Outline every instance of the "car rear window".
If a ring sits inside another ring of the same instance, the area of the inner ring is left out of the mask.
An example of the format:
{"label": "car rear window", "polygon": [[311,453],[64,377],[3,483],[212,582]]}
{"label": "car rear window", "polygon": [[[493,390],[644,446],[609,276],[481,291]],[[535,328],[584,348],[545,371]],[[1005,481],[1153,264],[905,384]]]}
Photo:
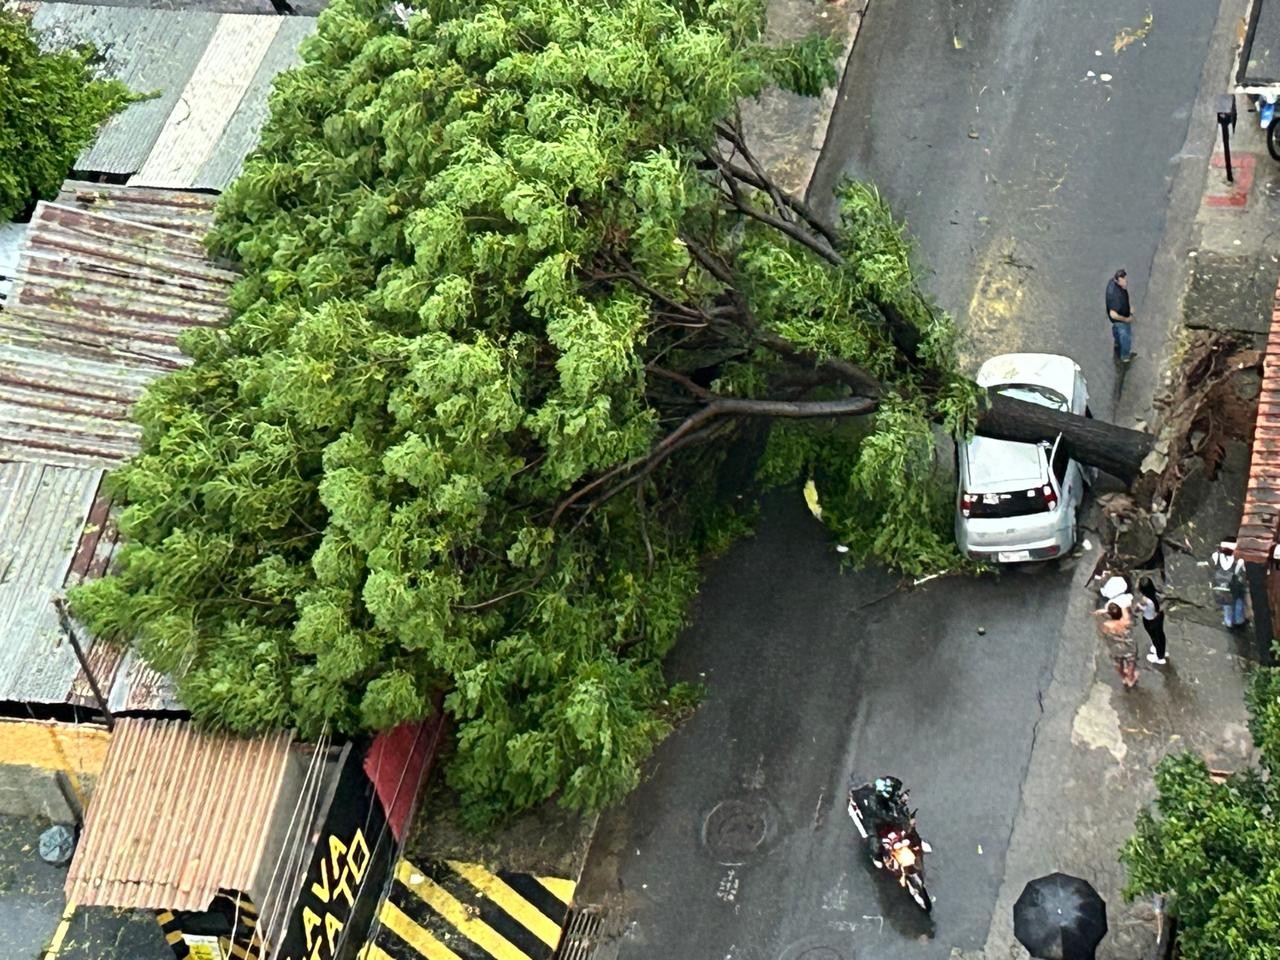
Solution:
{"label": "car rear window", "polygon": [[969,514],[970,518],[999,518],[1023,516],[1047,512],[1048,505],[1038,489],[997,493],[973,494]]}

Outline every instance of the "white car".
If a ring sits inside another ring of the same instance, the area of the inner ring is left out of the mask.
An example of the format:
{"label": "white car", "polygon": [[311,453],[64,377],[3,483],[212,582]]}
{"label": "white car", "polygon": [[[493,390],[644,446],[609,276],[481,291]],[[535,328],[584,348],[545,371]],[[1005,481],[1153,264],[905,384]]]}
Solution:
{"label": "white car", "polygon": [[[1078,518],[1087,480],[1084,468],[1068,456],[1059,436],[1056,441],[1027,443],[976,436],[957,448],[957,482],[956,537],[960,550],[971,559],[1011,563],[1052,559],[1069,553],[1078,539]],[[995,356],[983,364],[976,378],[978,384],[1008,396],[1089,417],[1087,384],[1078,365],[1068,357],[1049,354],[1019,353]]]}

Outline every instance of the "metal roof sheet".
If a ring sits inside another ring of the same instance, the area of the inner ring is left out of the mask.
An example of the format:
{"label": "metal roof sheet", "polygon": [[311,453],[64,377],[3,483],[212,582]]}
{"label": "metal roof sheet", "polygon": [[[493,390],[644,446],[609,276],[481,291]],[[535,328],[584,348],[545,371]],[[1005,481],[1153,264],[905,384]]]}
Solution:
{"label": "metal roof sheet", "polygon": [[0,223],[0,278],[10,278],[15,274],[20,249],[24,241],[28,227],[28,223]]}
{"label": "metal roof sheet", "polygon": [[1278,285],[1273,302],[1271,323],[1263,366],[1263,374],[1253,437],[1250,471],[1237,541],[1237,554],[1247,560],[1266,564],[1272,559],[1280,532],[1280,285]]}
{"label": "metal roof sheet", "polygon": [[65,702],[80,667],[72,648],[62,632],[51,599],[62,590],[103,473],[100,469],[75,469],[34,463],[0,462],[0,639],[0,700],[45,703]]}
{"label": "metal roof sheet", "polygon": [[12,278],[16,272],[20,249],[24,241],[28,225],[24,223],[0,223],[0,306],[11,292]]}
{"label": "metal roof sheet", "polygon": [[316,20],[310,17],[277,17],[278,29],[263,57],[254,76],[245,89],[239,108],[230,118],[204,164],[190,180],[189,187],[224,190],[239,174],[245,159],[257,146],[261,129],[269,113],[269,97],[276,75],[300,63],[300,46],[303,40],[315,30]]}
{"label": "metal roof sheet", "polygon": [[124,719],[116,723],[105,765],[88,808],[84,830],[71,864],[65,887],[68,900],[81,905],[197,911],[207,909],[219,889],[248,890],[267,844],[270,824],[281,794],[292,736],[288,732],[247,739],[203,733],[184,720]]}
{"label": "metal roof sheet", "polygon": [[213,226],[215,197],[209,194],[168,189],[151,189],[137,186],[67,180],[62,185],[55,201],[57,205],[87,212],[100,213],[136,222],[190,234],[195,237],[203,237]]}
{"label": "metal roof sheet", "polygon": [[228,15],[221,16],[214,32],[164,124],[150,152],[132,182],[145,186],[182,188],[197,185],[201,170],[216,151],[219,141],[231,119],[238,110],[282,22],[279,15]]}
{"label": "metal roof sheet", "polygon": [[134,103],[105,123],[92,144],[82,152],[75,165],[78,170],[120,174],[132,174],[143,165],[214,32],[220,15],[215,13],[85,5],[70,3],[42,3],[34,6],[33,25],[39,32],[45,49],[69,49],[87,42],[93,45],[103,61],[103,73],[118,78],[134,91],[159,95]]}
{"label": "metal roof sheet", "polygon": [[136,452],[140,431],[128,412],[152,378],[188,363],[177,347],[177,336],[186,329],[221,324],[226,314],[226,296],[237,275],[210,262],[199,239],[190,235],[113,217],[42,202],[33,217],[12,293],[0,318],[0,458],[82,467],[113,466]]}
{"label": "metal roof sheet", "polygon": [[223,189],[238,175],[244,158],[255,146],[268,110],[268,97],[275,74],[297,63],[299,42],[315,29],[314,17],[283,17],[273,14],[239,14],[68,3],[26,3],[45,49],[66,49],[90,42],[103,60],[103,73],[120,79],[134,91],[157,95],[134,103],[104,123],[93,143],[80,154],[74,167],[80,171],[135,176],[131,183],[163,187]]}

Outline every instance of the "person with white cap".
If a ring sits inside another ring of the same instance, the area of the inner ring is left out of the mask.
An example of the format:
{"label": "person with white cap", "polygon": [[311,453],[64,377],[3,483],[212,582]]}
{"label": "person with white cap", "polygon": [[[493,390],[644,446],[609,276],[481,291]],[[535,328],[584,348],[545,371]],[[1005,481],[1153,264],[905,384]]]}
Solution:
{"label": "person with white cap", "polygon": [[1120,575],[1111,575],[1104,582],[1100,590],[1102,597],[1109,603],[1114,603],[1123,610],[1130,608],[1133,602],[1132,592],[1127,577]]}

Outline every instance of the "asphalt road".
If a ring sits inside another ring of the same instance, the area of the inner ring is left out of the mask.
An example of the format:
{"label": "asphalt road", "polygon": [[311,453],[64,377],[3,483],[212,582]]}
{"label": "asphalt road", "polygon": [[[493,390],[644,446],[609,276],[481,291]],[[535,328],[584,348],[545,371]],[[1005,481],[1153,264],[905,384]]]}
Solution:
{"label": "asphalt road", "polygon": [[[940,579],[906,591],[883,572],[840,573],[833,550],[796,495],[770,501],[757,537],[739,545],[712,568],[690,631],[671,657],[670,674],[710,685],[705,706],[655,755],[650,776],[622,808],[606,815],[587,878],[625,919],[622,960],[838,960],[948,957],[952,948],[978,949],[986,939],[1046,685],[1062,630],[1089,627],[1064,624],[1071,563],[971,580]],[[1099,417],[1112,414],[1119,386],[1101,301],[1105,280],[1117,265],[1130,271],[1139,352],[1146,277],[1163,233],[1174,159],[1184,143],[1217,8],[1200,0],[1163,1],[1145,35],[1114,51],[1123,31],[1142,32],[1146,0],[1081,0],[1067,5],[1025,0],[872,0],[809,198],[819,205],[842,174],[870,178],[908,222],[933,273],[927,285],[970,334],[970,359],[1019,348],[1068,353],[1083,365]],[[847,777],[894,771],[911,786],[922,832],[937,850],[927,867],[936,910],[929,921],[866,863],[842,806]]]}

